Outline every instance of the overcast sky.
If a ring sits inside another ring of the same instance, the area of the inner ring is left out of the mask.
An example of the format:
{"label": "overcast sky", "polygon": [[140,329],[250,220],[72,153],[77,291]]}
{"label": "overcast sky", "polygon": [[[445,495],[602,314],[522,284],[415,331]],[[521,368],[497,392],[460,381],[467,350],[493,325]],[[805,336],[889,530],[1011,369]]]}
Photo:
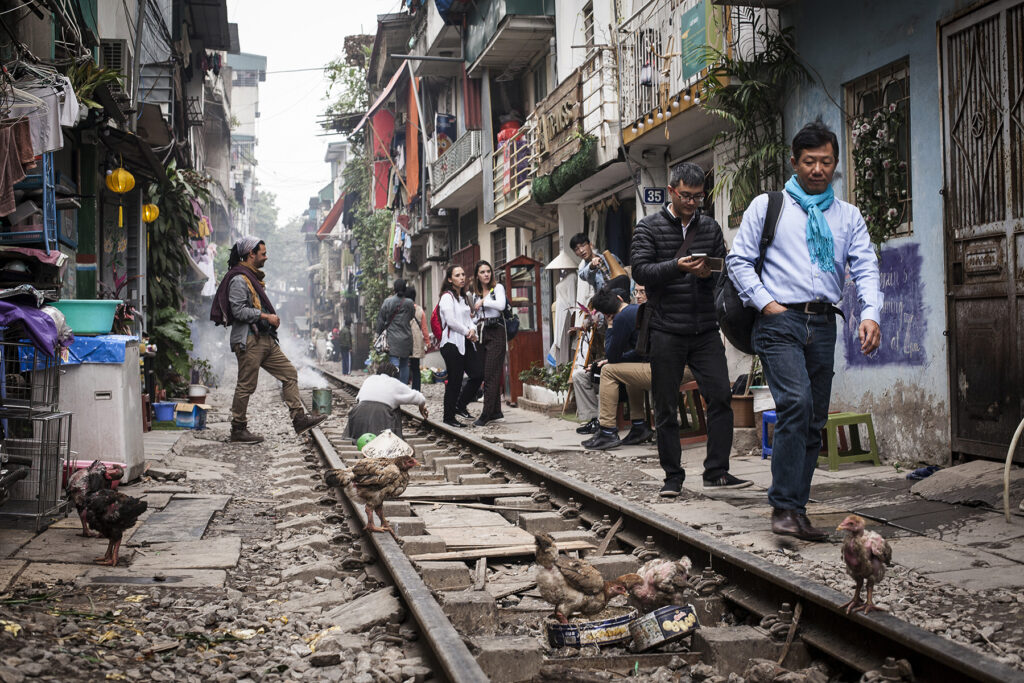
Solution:
{"label": "overcast sky", "polygon": [[329,166],[323,161],[328,142],[342,140],[341,136],[320,137],[316,119],[325,106],[326,79],[320,71],[274,73],[294,69],[319,68],[343,52],[344,35],[376,32],[376,15],[400,11],[402,0],[294,0],[285,4],[270,0],[228,0],[228,20],[239,24],[240,51],[266,55],[268,74],[259,91],[261,117],[257,124],[257,179],[262,189],[277,194],[281,224],[308,208],[308,199],[330,181]]}

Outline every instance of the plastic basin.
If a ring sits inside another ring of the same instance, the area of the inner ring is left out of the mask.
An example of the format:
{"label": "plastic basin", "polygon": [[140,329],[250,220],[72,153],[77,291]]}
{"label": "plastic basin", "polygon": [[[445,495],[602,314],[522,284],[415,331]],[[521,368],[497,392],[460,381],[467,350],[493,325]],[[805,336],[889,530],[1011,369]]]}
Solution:
{"label": "plastic basin", "polygon": [[62,312],[68,325],[75,334],[87,335],[92,334],[108,334],[111,330],[117,306],[122,302],[118,300],[87,300],[65,299],[56,302],[52,305]]}
{"label": "plastic basin", "polygon": [[175,402],[155,402],[153,405],[156,421],[170,421],[174,420],[174,412]]}

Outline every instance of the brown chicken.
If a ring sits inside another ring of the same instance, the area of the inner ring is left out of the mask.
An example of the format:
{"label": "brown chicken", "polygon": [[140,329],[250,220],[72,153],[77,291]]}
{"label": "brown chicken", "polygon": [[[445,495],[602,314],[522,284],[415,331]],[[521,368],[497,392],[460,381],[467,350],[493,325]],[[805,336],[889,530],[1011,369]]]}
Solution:
{"label": "brown chicken", "polygon": [[138,519],[146,510],[149,504],[145,501],[119,492],[104,489],[93,493],[89,498],[87,504],[87,520],[89,525],[109,540],[106,555],[95,560],[97,564],[117,566],[119,549],[124,532],[134,526]]}
{"label": "brown chicken", "polygon": [[[865,519],[856,515],[848,515],[836,530],[846,531],[847,535],[842,545],[842,557],[846,565],[847,573],[856,581],[856,591],[853,599],[843,605],[847,613],[854,611],[861,611],[865,613],[883,610],[873,603],[873,587],[884,578],[886,567],[892,563],[892,550],[887,541],[877,533],[872,531],[865,531]],[[861,601],[860,594],[862,586],[866,581],[867,587],[866,603]]]}
{"label": "brown chicken", "polygon": [[574,559],[561,556],[550,535],[545,533],[536,536],[536,557],[539,568],[535,577],[541,597],[555,607],[553,615],[562,624],[568,624],[568,617],[574,614],[592,615],[602,611],[613,596],[625,594],[643,580],[636,574],[625,574],[612,581],[604,581],[599,571],[583,559]]}
{"label": "brown chicken", "polygon": [[79,469],[72,473],[68,479],[66,487],[67,498],[74,504],[82,524],[82,537],[95,537],[100,535],[89,531],[86,512],[88,497],[97,491],[111,489],[113,482],[122,479],[124,472],[123,468],[116,464],[107,465],[96,459],[87,469]]}
{"label": "brown chicken", "polygon": [[681,605],[686,603],[686,593],[693,590],[688,582],[689,572],[692,568],[692,563],[688,557],[684,556],[676,561],[657,558],[648,561],[638,569],[637,574],[642,581],[629,589],[629,602],[643,611],[649,611],[668,605]]}
{"label": "brown chicken", "polygon": [[[324,481],[330,486],[344,487],[349,496],[364,503],[367,522],[365,527],[366,531],[393,531],[383,516],[383,501],[398,498],[407,488],[409,481],[409,470],[420,464],[413,456],[400,456],[395,458],[365,458],[359,461],[349,469],[331,469],[325,474]],[[378,526],[373,524],[373,515],[375,511],[382,525]]]}

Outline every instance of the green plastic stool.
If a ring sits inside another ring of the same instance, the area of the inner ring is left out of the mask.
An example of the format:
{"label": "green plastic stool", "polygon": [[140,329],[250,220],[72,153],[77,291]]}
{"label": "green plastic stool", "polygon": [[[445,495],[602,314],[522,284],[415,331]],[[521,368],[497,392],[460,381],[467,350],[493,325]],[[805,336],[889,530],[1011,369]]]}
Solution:
{"label": "green plastic stool", "polygon": [[[827,463],[830,471],[838,471],[840,464],[855,462],[872,461],[877,467],[880,463],[871,414],[866,413],[842,412],[829,414],[825,427],[827,442],[827,454],[819,457],[818,465]],[[839,430],[840,426],[849,426],[850,445],[848,450],[839,451]],[[861,424],[866,425],[869,438],[870,450],[864,450],[860,442],[859,430],[854,427]]]}

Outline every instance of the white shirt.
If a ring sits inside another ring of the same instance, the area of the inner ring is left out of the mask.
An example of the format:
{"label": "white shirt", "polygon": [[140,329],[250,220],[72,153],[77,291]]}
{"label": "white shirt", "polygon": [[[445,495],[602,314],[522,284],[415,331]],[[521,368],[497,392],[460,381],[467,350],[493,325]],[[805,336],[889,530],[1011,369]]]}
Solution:
{"label": "white shirt", "polygon": [[365,380],[357,395],[357,402],[370,401],[385,404],[394,409],[401,405],[410,404],[421,406],[425,405],[426,399],[422,393],[413,389],[399,380],[386,375],[378,374],[369,377]]}
{"label": "white shirt", "polygon": [[482,307],[478,313],[481,318],[497,318],[501,316],[506,304],[506,297],[503,285],[499,284],[495,284],[493,288],[484,296]]}
{"label": "white shirt", "polygon": [[[682,234],[684,239],[685,239],[687,231],[690,226],[693,222],[696,217],[697,213],[695,210],[690,219],[686,224],[682,225]],[[674,210],[672,203],[668,203],[666,208],[669,214],[676,218],[680,218],[679,217]]]}
{"label": "white shirt", "polygon": [[439,303],[439,311],[443,330],[441,339],[439,343],[442,348],[447,343],[454,344],[461,354],[465,354],[466,335],[474,328],[470,306],[462,297],[458,298],[449,291],[442,294]]}

